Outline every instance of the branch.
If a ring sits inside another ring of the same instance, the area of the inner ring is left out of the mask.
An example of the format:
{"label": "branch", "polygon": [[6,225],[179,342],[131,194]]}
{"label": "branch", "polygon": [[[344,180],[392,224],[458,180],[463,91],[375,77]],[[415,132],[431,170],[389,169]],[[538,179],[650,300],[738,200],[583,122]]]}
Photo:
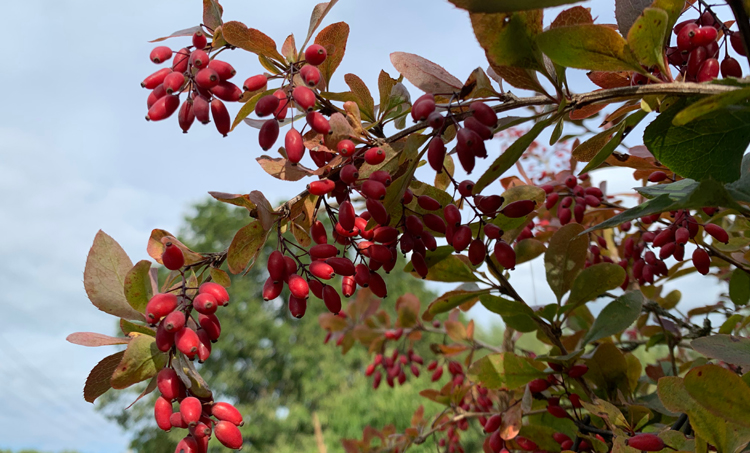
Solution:
{"label": "branch", "polygon": [[717,249],[712,245],[703,245],[707,248],[711,255],[715,256],[733,265],[737,268],[745,272],[746,273],[750,274],[750,270],[746,266],[727,255]]}

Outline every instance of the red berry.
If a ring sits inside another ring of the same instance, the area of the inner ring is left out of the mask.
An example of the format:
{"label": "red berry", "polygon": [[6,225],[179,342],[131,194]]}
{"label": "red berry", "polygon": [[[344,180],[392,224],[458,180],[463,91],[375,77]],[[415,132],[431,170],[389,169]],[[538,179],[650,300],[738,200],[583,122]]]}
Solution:
{"label": "red berry", "polygon": [[709,58],[704,61],[701,66],[696,77],[698,82],[705,82],[713,80],[719,76],[720,65],[717,59],[713,58]]}
{"label": "red berry", "polygon": [[699,27],[694,23],[688,23],[681,27],[680,31],[677,35],[677,39],[676,41],[678,49],[683,52],[688,52],[698,46],[692,42],[694,38]]}
{"label": "red berry", "polygon": [[193,99],[193,109],[195,114],[195,118],[203,124],[206,124],[210,122],[210,105],[206,98],[199,95]]}
{"label": "red berry", "polygon": [[287,283],[292,294],[293,295],[298,298],[305,299],[309,296],[309,285],[305,279],[296,274],[293,274],[289,276]]}
{"label": "red berry", "polygon": [[444,123],[445,117],[440,113],[436,111],[427,116],[427,120],[431,128],[438,130],[442,128]]}
{"label": "red berry", "polygon": [[519,200],[509,204],[504,208],[500,212],[505,216],[511,218],[517,218],[524,217],[532,212],[535,208],[536,202],[532,200]]}
{"label": "red berry", "polygon": [[502,414],[493,414],[487,421],[484,425],[485,432],[493,432],[497,431],[500,427],[502,423]]}
{"label": "red berry", "polygon": [[166,352],[170,350],[174,344],[174,332],[169,332],[164,328],[164,324],[163,322],[158,325],[155,337],[155,343],[158,349],[163,352]]}
{"label": "red berry", "polygon": [[199,294],[194,298],[193,303],[193,308],[200,313],[205,314],[210,314],[215,313],[219,306],[217,301],[212,295],[203,293],[205,294]]}
{"label": "red berry", "polygon": [[210,104],[212,116],[217,130],[222,136],[226,137],[231,128],[231,119],[226,107],[222,101],[218,99],[213,99]]}
{"label": "red berry", "polygon": [[219,420],[226,421],[238,426],[242,426],[244,424],[242,415],[240,413],[234,406],[228,403],[224,402],[219,402],[214,404],[211,408],[211,414]]}
{"label": "red berry", "polygon": [[718,241],[727,244],[729,240],[728,232],[721,227],[715,224],[709,224],[704,224],[704,230]]}
{"label": "red berry", "polygon": [[[467,147],[466,145],[459,142],[459,146],[457,146],[457,152],[462,168],[470,175],[475,165],[475,155],[472,149]],[[475,135],[475,133],[468,131]],[[465,128],[460,130],[466,130]]]}
{"label": "red berry", "polygon": [[213,282],[206,282],[201,284],[198,290],[199,294],[209,294],[213,296],[216,300],[220,306],[226,305],[229,300],[229,296],[227,290],[221,285],[217,283]]}
{"label": "red berry", "polygon": [[516,254],[514,249],[508,244],[501,240],[495,244],[494,255],[498,262],[503,268],[511,270],[515,268],[516,260]]}
{"label": "red berry", "polygon": [[390,216],[384,206],[380,201],[370,198],[366,199],[366,206],[367,210],[375,221],[380,225],[388,225],[390,221]]}
{"label": "red berry", "polygon": [[431,167],[437,172],[441,172],[443,168],[444,161],[446,153],[446,149],[444,144],[440,136],[434,136],[429,145],[427,155],[428,161]]}
{"label": "red berry", "polygon": [[312,111],[315,105],[316,100],[314,92],[309,88],[305,86],[296,86],[292,92],[292,96],[296,104],[304,111]]}
{"label": "red berry", "polygon": [[452,245],[456,252],[461,252],[468,247],[472,239],[472,233],[470,227],[463,225],[458,227],[454,233],[453,238]]}
{"label": "red berry", "polygon": [[458,189],[459,193],[464,197],[469,197],[472,195],[472,191],[474,187],[474,182],[470,180],[464,180],[459,184]]}
{"label": "red berry", "polygon": [[195,425],[200,419],[202,411],[202,405],[200,401],[195,397],[190,396],[183,399],[180,403],[180,413],[184,421],[190,426]]}
{"label": "red berry", "polygon": [[214,428],[214,433],[216,437],[225,447],[233,449],[240,449],[243,444],[243,440],[242,435],[237,426],[230,422],[226,421],[219,421]]}
{"label": "red berry", "polygon": [[[491,129],[478,121],[475,117],[468,117],[464,122],[464,126],[469,129],[476,133],[482,140],[488,140],[492,138],[493,134]],[[485,157],[478,154],[477,153],[477,157]]]}
{"label": "red berry", "polygon": [[332,130],[328,121],[322,114],[316,111],[308,113],[306,117],[306,121],[314,131],[321,134],[326,135],[332,134]]}
{"label": "red berry", "polygon": [[308,185],[307,189],[311,194],[319,196],[323,196],[333,191],[336,185],[335,182],[327,179],[324,180],[314,181]]}
{"label": "red berry", "polygon": [[733,32],[730,36],[730,42],[733,48],[738,54],[742,56],[746,56],[747,54],[742,38],[739,32]]}
{"label": "red berry", "polygon": [[229,102],[238,102],[244,92],[236,85],[228,81],[221,81],[210,90],[213,95],[224,101]]}
{"label": "red berry", "polygon": [[218,74],[220,81],[225,81],[232,78],[236,74],[236,70],[228,63],[224,61],[214,59],[209,62],[208,67],[214,70]]}
{"label": "red berry", "polygon": [[533,451],[538,449],[538,447],[536,443],[526,438],[521,436],[517,436],[514,440],[518,445],[521,449],[528,451]]}
{"label": "red berry", "polygon": [[188,67],[190,52],[187,48],[184,48],[174,53],[174,57],[172,63],[172,69],[174,72],[183,73],[187,71]]}
{"label": "red berry", "polygon": [[151,108],[149,108],[146,119],[150,121],[158,121],[163,120],[171,116],[178,108],[180,104],[178,95],[165,95],[154,102]]}
{"label": "red berry", "polygon": [[648,178],[649,182],[660,182],[668,178],[667,174],[665,172],[661,171],[655,171],[650,174]]}
{"label": "red berry", "polygon": [[570,437],[563,433],[557,432],[553,434],[553,438],[557,443],[561,444],[566,441],[571,441]]}
{"label": "red berry", "polygon": [[640,433],[626,440],[626,445],[637,450],[644,451],[659,451],[665,448],[664,441],[655,434],[649,433]]}
{"label": "red berry", "polygon": [[180,127],[183,131],[183,133],[187,133],[195,119],[195,115],[193,107],[193,103],[189,100],[185,100],[181,106],[178,115],[178,122]]}
{"label": "red berry", "polygon": [[255,112],[257,116],[262,117],[267,116],[273,113],[278,108],[279,104],[279,98],[273,95],[266,95],[259,99],[255,106]]}
{"label": "red berry", "polygon": [[[344,230],[351,231],[355,228],[356,213],[352,204],[348,199],[340,204],[339,209],[339,223]],[[329,251],[325,253],[333,253],[335,247],[329,246],[324,247],[319,245],[316,249]],[[335,256],[335,254],[327,256],[325,257]],[[385,190],[383,185],[383,194]]]}
{"label": "red berry", "polygon": [[548,405],[547,408],[547,412],[553,416],[557,418],[568,418],[569,416],[565,409],[564,409],[558,405]]}
{"label": "red berry", "polygon": [[351,140],[345,139],[338,142],[337,146],[337,150],[341,155],[345,157],[349,157],[353,155],[355,151],[355,144]]}
{"label": "red berry", "polygon": [[184,266],[185,262],[184,255],[182,251],[179,247],[175,245],[170,242],[167,242],[165,250],[161,258],[164,265],[167,269],[172,270],[177,270]]}
{"label": "red berry", "polygon": [[219,321],[215,314],[199,314],[198,320],[201,327],[208,334],[211,341],[216,341],[220,337],[221,331],[221,326]]}
{"label": "red berry", "polygon": [[344,276],[342,280],[342,292],[345,297],[351,297],[354,293],[356,289],[356,282],[354,276]]}
{"label": "red berry", "polygon": [[178,299],[176,295],[172,293],[159,293],[152,297],[147,304],[146,309],[146,317],[149,323],[154,324],[177,308],[178,303]]}
{"label": "red berry", "polygon": [[189,327],[186,326],[181,329],[177,330],[174,335],[176,347],[179,351],[188,356],[194,355],[198,350],[198,345],[200,341],[196,332]]}
{"label": "red berry", "polygon": [[209,62],[209,58],[208,54],[204,51],[200,49],[195,50],[190,53],[189,63],[195,68],[201,69],[207,66]]}
{"label": "red berry", "polygon": [[277,119],[269,119],[264,122],[260,130],[259,135],[259,143],[262,149],[265,151],[273,147],[278,137],[279,133],[279,125]]}
{"label": "red berry", "polygon": [[292,128],[285,134],[285,148],[288,159],[293,165],[299,162],[305,154],[305,148],[301,134],[296,129]]}
{"label": "red berry", "polygon": [[362,183],[361,190],[364,195],[368,198],[379,200],[385,199],[386,189],[385,185],[377,181],[367,180]]}
{"label": "red berry", "polygon": [[385,282],[381,276],[376,272],[370,272],[369,286],[370,290],[378,297],[383,298],[387,297],[387,287]]}
{"label": "red berry", "polygon": [[589,368],[585,365],[581,364],[577,365],[573,365],[567,372],[567,375],[572,378],[577,378],[581,377],[587,373]]}
{"label": "red berry", "polygon": [[445,234],[446,230],[446,224],[444,220],[440,216],[433,214],[428,213],[428,214],[423,215],[423,222],[425,226],[431,230],[441,234]]}
{"label": "red berry", "polygon": [[205,35],[202,31],[198,31],[193,34],[192,38],[192,42],[194,46],[198,49],[203,49],[206,47],[207,43],[207,39]]}
{"label": "red berry", "polygon": [[162,84],[165,79],[172,71],[170,68],[164,68],[157,71],[145,78],[143,82],[141,82],[141,86],[145,88],[153,90],[158,86]]}
{"label": "red berry", "polygon": [[425,121],[429,115],[435,111],[435,105],[434,96],[428,95],[432,97],[425,98],[424,96],[414,103],[412,107],[411,112],[412,119],[416,122]]}
{"label": "red berry", "polygon": [[174,332],[182,328],[185,324],[186,319],[185,315],[182,311],[175,310],[168,314],[164,319],[162,323],[164,325],[164,329],[168,332]]}
{"label": "red berry", "polygon": [[262,296],[266,301],[274,299],[279,296],[284,286],[284,281],[275,281],[269,277],[264,284],[262,292]]}
{"label": "red berry", "polygon": [[708,57],[706,47],[697,47],[691,51],[688,55],[687,63],[686,67],[687,69],[687,73],[692,76],[696,76],[698,74],[700,67],[707,57]]}
{"label": "red berry", "polygon": [[371,165],[377,165],[383,162],[386,156],[384,151],[379,148],[375,147],[367,150],[364,156],[367,163]]}
{"label": "red berry", "polygon": [[692,43],[696,46],[705,46],[711,43],[716,41],[718,34],[717,30],[712,26],[702,26],[697,29],[692,39]]}
{"label": "red berry", "polygon": [[545,379],[538,378],[540,379],[535,379],[528,383],[529,390],[533,393],[539,393],[544,391],[548,389],[550,385],[548,381]]}
{"label": "red berry", "polygon": [[[379,170],[374,172],[370,175],[368,179],[380,182],[387,187],[391,184],[392,180],[389,172],[383,170]],[[408,188],[405,194],[408,193],[412,193]]]}
{"label": "red berry", "polygon": [[170,420],[170,418],[173,412],[172,408],[172,404],[170,400],[164,397],[160,397],[156,399],[154,407],[154,416],[158,427],[165,431],[169,431],[172,427]]}
{"label": "red berry", "polygon": [[313,44],[306,48],[305,53],[305,58],[306,62],[312,65],[317,66],[321,64],[326,60],[327,54],[326,49],[322,46],[317,44]]}
{"label": "red berry", "polygon": [[572,440],[568,439],[560,443],[560,446],[561,450],[566,451],[571,450],[573,446],[574,442]]}
{"label": "red berry", "polygon": [[551,192],[546,198],[545,205],[546,209],[551,210],[557,203],[559,199],[559,193],[555,192]]}
{"label": "red berry", "polygon": [[459,209],[453,204],[449,204],[444,207],[443,212],[446,222],[448,226],[457,227],[461,222],[461,215]]}
{"label": "red berry", "polygon": [[486,254],[486,249],[485,245],[483,241],[479,239],[474,239],[471,244],[469,248],[468,256],[471,263],[476,266],[483,262],[485,258]]}
{"label": "red berry", "polygon": [[258,75],[252,76],[245,80],[243,85],[243,89],[250,92],[259,91],[265,89],[267,85],[267,77],[262,74]]}
{"label": "red berry", "polygon": [[488,127],[493,128],[497,125],[497,115],[494,110],[483,102],[479,101],[474,101],[470,106],[470,108],[474,113],[473,117],[477,119],[480,123]]}
{"label": "red berry", "polygon": [[742,69],[738,61],[731,57],[727,57],[721,62],[720,69],[721,73],[724,78],[731,77],[742,78]]}
{"label": "red berry", "polygon": [[200,70],[195,76],[194,80],[197,85],[202,88],[209,89],[215,86],[220,83],[220,79],[218,73],[213,69],[209,67]]}
{"label": "red berry", "polygon": [[185,77],[183,73],[172,72],[165,77],[163,84],[162,84],[167,94],[172,94],[176,92],[179,92],[185,81]]}
{"label": "red berry", "polygon": [[342,306],[340,297],[338,293],[332,286],[328,285],[324,285],[323,290],[323,300],[326,306],[331,313],[338,314],[341,310]]}
{"label": "red berry", "polygon": [[308,86],[313,87],[317,85],[321,81],[322,75],[318,68],[312,65],[306,65],[301,68],[299,73],[303,80]]}
{"label": "red berry", "polygon": [[583,406],[581,403],[580,396],[577,394],[574,393],[570,394],[569,399],[571,403],[574,408],[582,408]]}
{"label": "red berry", "polygon": [[172,57],[172,51],[169,47],[165,46],[160,46],[155,48],[151,51],[150,56],[151,61],[157,64],[160,64],[166,61]]}

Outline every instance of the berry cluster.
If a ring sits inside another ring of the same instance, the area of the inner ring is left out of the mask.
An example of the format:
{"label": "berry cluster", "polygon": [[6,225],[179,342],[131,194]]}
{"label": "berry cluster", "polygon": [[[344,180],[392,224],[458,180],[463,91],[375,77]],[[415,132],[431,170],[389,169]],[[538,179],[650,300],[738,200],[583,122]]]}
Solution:
{"label": "berry cluster", "polygon": [[[368,377],[373,376],[373,389],[377,389],[380,386],[384,373],[388,384],[392,389],[396,383],[403,385],[407,379],[407,375],[403,368],[408,367],[416,379],[420,376],[420,367],[424,363],[422,357],[417,354],[412,350],[402,353],[396,348],[389,357],[382,354],[377,354],[372,362],[367,367],[364,375]],[[404,333],[402,328],[387,331],[385,335],[388,340],[398,341]],[[383,371],[377,370],[378,367],[383,368]]]}
{"label": "berry cluster", "polygon": [[[154,63],[161,64],[172,58],[171,66],[159,70],[145,78],[140,86],[152,90],[147,99],[148,112],[145,119],[152,121],[158,121],[168,118],[179,109],[178,122],[181,129],[186,133],[196,119],[203,124],[209,123],[212,117],[217,130],[225,137],[231,129],[231,120],[224,102],[238,102],[242,96],[242,90],[229,80],[237,73],[229,63],[208,56],[213,50],[204,33],[196,32],[191,39],[193,45],[174,52],[168,46],[159,46],[152,50],[150,57]],[[188,96],[180,107],[180,96],[184,92]]]}
{"label": "berry cluster", "polygon": [[[208,448],[208,443],[212,433],[226,447],[234,449],[242,449],[243,439],[238,427],[243,425],[243,418],[239,411],[231,404],[224,402],[215,403],[203,400],[193,396],[189,396],[184,384],[173,368],[164,368],[157,374],[157,385],[161,395],[156,400],[154,408],[154,414],[156,422],[159,428],[169,432],[172,428],[187,429],[190,433],[177,444],[176,452],[206,452]],[[178,411],[173,411],[173,401],[179,402]]]}
{"label": "berry cluster", "polygon": [[556,206],[558,206],[556,214],[561,225],[565,225],[573,221],[577,223],[582,223],[584,215],[588,207],[599,207],[604,199],[604,194],[599,188],[591,186],[584,187],[585,182],[589,179],[587,174],[577,176],[572,175],[568,176],[562,184],[548,184],[541,186],[547,195],[545,205],[548,210],[552,210]]}
{"label": "berry cluster", "polygon": [[[306,114],[306,121],[312,130],[320,134],[327,135],[332,132],[329,122],[320,112],[314,111],[318,95],[313,90],[321,80],[322,76],[317,66],[323,63],[327,56],[325,48],[317,44],[308,46],[304,53],[306,59],[291,65],[287,71],[278,77],[283,78],[282,86],[272,94],[266,95],[260,98],[255,105],[255,113],[260,119],[272,114],[273,118],[264,121],[260,129],[258,141],[263,150],[268,150],[273,147],[279,136],[279,122],[284,121],[287,117],[289,109],[295,107]],[[285,135],[285,147],[288,160],[293,164],[298,163],[304,156],[306,150],[301,132],[293,127]],[[267,89],[268,76],[261,74],[250,77],[246,80],[243,87],[246,91],[255,92]]]}

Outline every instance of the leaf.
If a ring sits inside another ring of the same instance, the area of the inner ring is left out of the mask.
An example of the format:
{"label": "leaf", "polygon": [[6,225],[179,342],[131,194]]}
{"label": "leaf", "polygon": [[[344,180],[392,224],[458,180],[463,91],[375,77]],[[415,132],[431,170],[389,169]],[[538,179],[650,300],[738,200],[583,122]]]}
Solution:
{"label": "leaf", "polygon": [[[251,212],[257,209],[256,205],[250,199],[248,195],[236,194],[225,193],[219,192],[208,192],[211,196],[219,201],[237,206],[244,207],[250,212]],[[155,257],[150,252],[149,255]]]}
{"label": "leaf", "polygon": [[624,38],[614,30],[606,26],[589,24],[582,24],[573,26],[551,29],[537,36],[537,44],[541,49],[553,62],[566,67],[599,71],[632,71],[643,72],[643,70],[631,52]]}
{"label": "leaf", "polygon": [[259,221],[254,221],[237,231],[229,247],[227,255],[227,262],[230,272],[237,274],[254,264],[254,260],[263,248],[269,233],[269,230],[264,229]]}
{"label": "leaf", "polygon": [[153,392],[157,387],[157,380],[154,376],[149,382],[149,383],[134,401],[124,409],[129,410],[133,405],[144,397]]}
{"label": "leaf", "polygon": [[451,177],[455,172],[455,164],[453,159],[450,155],[446,153],[443,164],[444,170],[440,172],[435,174],[434,186],[439,190],[445,190],[452,185]]}
{"label": "leaf", "polygon": [[320,3],[315,6],[312,11],[307,35],[301,49],[304,49],[315,31],[320,25],[327,14],[331,9],[339,0],[330,0],[332,1]]}
{"label": "leaf", "polygon": [[626,118],[618,127],[616,136],[606,144],[602,148],[590,161],[579,174],[583,174],[597,168],[607,160],[612,155],[614,151],[621,142],[627,133],[629,133],[648,114],[645,110],[639,110]]}
{"label": "leaf", "polygon": [[104,232],[99,229],[88,255],[84,275],[84,286],[91,303],[100,310],[117,317],[135,320],[143,320],[144,316],[130,306],[122,290],[125,282],[125,278],[133,265],[126,253],[118,243]]}
{"label": "leaf", "polygon": [[538,122],[527,132],[510,145],[490,166],[486,172],[481,176],[474,186],[473,193],[478,194],[491,183],[496,180],[516,163],[531,144],[538,136],[554,119],[550,118]]}
{"label": "leaf", "polygon": [[277,89],[272,89],[259,92],[254,95],[246,102],[242,106],[235,117],[232,124],[231,129],[232,131],[239,124],[244,120],[253,112],[258,101],[263,97],[268,95],[272,95]]}
{"label": "leaf", "polygon": [[545,266],[548,284],[557,297],[559,303],[564,294],[569,290],[572,283],[584,265],[587,253],[588,237],[579,234],[585,229],[580,224],[572,223],[560,228],[551,238],[545,256]]}
{"label": "leaf", "polygon": [[275,221],[276,215],[274,210],[270,203],[262,192],[256,190],[248,193],[248,198],[256,205],[257,211],[257,217],[264,229],[269,230]]}
{"label": "leaf", "polygon": [[730,335],[718,334],[695,339],[690,343],[693,349],[706,357],[719,360],[745,368],[750,366],[750,339],[743,337],[738,337]]}
{"label": "leaf", "polygon": [[145,313],[146,306],[153,294],[150,274],[151,262],[147,260],[142,260],[135,264],[128,272],[125,277],[124,284],[124,295],[131,307],[141,313]]}
{"label": "leaf", "polygon": [[597,71],[594,71],[587,73],[587,77],[595,84],[603,89],[631,86],[630,73],[628,72],[619,72]]}
{"label": "leaf", "polygon": [[164,41],[164,40],[175,37],[182,37],[193,36],[197,31],[202,31],[202,27],[198,25],[199,26],[195,26],[185,29],[179,30],[174,32],[168,36],[159,38],[149,41],[151,43]]}
{"label": "leaf", "polygon": [[228,274],[224,271],[220,269],[211,267],[210,270],[210,274],[211,280],[227,288],[231,286],[231,280]]}
{"label": "leaf", "polygon": [[528,238],[517,242],[515,246],[516,258],[516,265],[533,260],[545,252],[546,246],[540,240],[533,238]]}
{"label": "leaf", "polygon": [[223,8],[217,0],[203,0],[203,24],[212,30],[214,30],[222,25]]}
{"label": "leaf", "polygon": [[735,90],[722,93],[704,98],[688,106],[675,115],[671,122],[675,126],[683,126],[691,122],[715,111],[727,108],[733,105],[742,103],[750,97],[750,88],[742,88],[744,89]]}
{"label": "leaf", "polygon": [[579,162],[588,162],[592,160],[605,145],[609,142],[611,137],[617,132],[618,128],[614,127],[603,131],[593,136],[575,148],[572,152],[572,156]]}
{"label": "leaf", "polygon": [[669,18],[666,11],[659,8],[645,8],[643,12],[634,23],[627,34],[627,41],[630,48],[637,59],[642,65],[649,66],[658,66],[663,72],[667,71],[665,67],[664,48],[664,43],[666,38],[671,30],[667,28],[669,25]]}
{"label": "leaf", "polygon": [[397,80],[392,78],[388,73],[381,69],[378,79],[379,101],[379,115],[383,115],[388,108],[388,102],[392,91],[395,85],[398,83]]}
{"label": "leaf", "polygon": [[481,67],[477,67],[469,76],[462,89],[462,97],[466,99],[473,99],[493,97],[498,95],[487,75]]}
{"label": "leaf", "polygon": [[157,347],[155,342],[155,338],[147,335],[139,335],[132,339],[129,344],[121,361],[112,375],[110,381],[112,388],[119,389],[123,389],[154,376],[166,365],[167,359],[167,354],[160,351]]}
{"label": "leaf", "polygon": [[418,298],[412,294],[408,293],[401,296],[397,299],[396,306],[397,316],[396,327],[410,328],[418,323],[420,308],[420,302]]}
{"label": "leaf", "polygon": [[684,126],[674,126],[671,121],[686,105],[688,101],[682,98],[656,118],[644,131],[644,143],[659,161],[673,171],[687,178],[702,180],[711,178],[723,182],[736,181],[740,176],[740,166],[743,155],[750,141],[750,109],[726,109],[716,110]]}
{"label": "leaf", "polygon": [[155,330],[148,326],[131,322],[124,319],[120,319],[120,328],[123,334],[129,336],[131,332],[143,333],[148,335],[155,336]]}
{"label": "leaf", "polygon": [[266,155],[263,155],[255,160],[257,161],[266,173],[278,179],[285,181],[297,181],[305,177],[313,176],[313,171],[310,169],[300,164],[294,165],[284,158],[272,158]]}
{"label": "leaf", "polygon": [[269,37],[262,32],[253,28],[249,28],[242,23],[237,21],[230,21],[222,25],[222,31],[224,39],[230,44],[248,51],[283,63],[286,59],[276,50],[276,43]]}
{"label": "leaf", "polygon": [[750,275],[742,270],[740,269],[735,269],[732,273],[729,283],[729,294],[730,298],[736,305],[741,306],[746,305],[750,300]]}
{"label": "leaf", "polygon": [[491,69],[495,71],[506,82],[514,87],[521,89],[525,89],[542,93],[546,93],[538,79],[536,71],[523,68],[518,68],[503,66],[491,65]]}
{"label": "leaf", "polygon": [[202,260],[203,260],[203,256],[191,250],[169,232],[161,229],[153,229],[150,236],[147,247],[147,252],[154,260],[160,264],[163,264],[161,259],[166,247],[166,242],[171,242],[182,250],[185,260],[185,265],[190,265]]}
{"label": "leaf", "polygon": [[714,415],[746,427],[750,429],[750,387],[734,372],[719,366],[710,364],[692,368],[684,378],[684,385],[686,390],[694,400]]}
{"label": "leaf", "polygon": [[374,106],[374,100],[368,88],[361,78],[360,78],[354,74],[345,74],[344,79],[357,99],[357,104],[367,120],[373,122],[375,121]]}
{"label": "leaf", "polygon": [[750,430],[734,423],[728,422],[724,417],[716,417],[697,402],[687,391],[683,379],[676,377],[662,377],[658,382],[658,395],[665,408],[673,412],[687,414],[692,428],[698,436],[715,446],[719,452],[733,452],[740,451],[750,440]]}
{"label": "leaf", "polygon": [[297,59],[297,52],[295,40],[294,35],[290,34],[285,40],[281,48],[281,53],[285,58],[289,62],[295,62]]}
{"label": "leaf", "polygon": [[473,13],[498,13],[539,9],[579,2],[580,0],[448,0],[457,7]]}
{"label": "leaf", "polygon": [[623,283],[626,277],[626,273],[624,269],[617,264],[611,263],[599,263],[591,266],[581,271],[573,282],[571,289],[571,293],[565,305],[567,310],[573,310],[583,304],[596,298],[604,292],[615,289]]}
{"label": "leaf", "polygon": [[391,63],[406,79],[418,88],[428,93],[451,93],[460,91],[463,85],[459,79],[449,73],[442,67],[424,58],[417,55],[403,52],[392,52],[390,56]]}
{"label": "leaf", "polygon": [[624,36],[627,36],[631,27],[641,15],[644,10],[652,5],[653,0],[615,0],[615,16],[620,33]]}
{"label": "leaf", "polygon": [[319,32],[315,39],[315,44],[318,44],[326,48],[327,54],[326,60],[318,67],[326,83],[326,87],[330,86],[330,81],[333,74],[340,64],[344,56],[350,28],[345,22],[337,22],[326,27]]}
{"label": "leaf", "polygon": [[100,396],[111,388],[110,380],[117,367],[123,358],[125,351],[121,351],[104,358],[93,368],[87,377],[83,392],[85,401],[92,403]]}
{"label": "leaf", "polygon": [[521,12],[487,14],[483,13],[469,13],[475,36],[484,50],[488,60],[492,66],[504,66],[539,70],[543,69],[541,53],[536,44],[536,36],[542,32],[542,10],[533,10]]}
{"label": "leaf", "polygon": [[576,6],[560,12],[550,25],[550,28],[557,28],[566,26],[570,26],[582,24],[592,24],[593,20],[590,9],[580,6]]}
{"label": "leaf", "polygon": [[129,343],[130,338],[126,337],[114,337],[107,335],[90,332],[77,332],[67,336],[66,340],[71,343],[83,346],[92,347],[125,344]]}
{"label": "leaf", "polygon": [[459,321],[451,321],[449,320],[444,322],[444,326],[447,334],[449,338],[456,342],[461,342],[467,340],[467,330],[465,326]]}
{"label": "leaf", "polygon": [[607,305],[599,314],[583,340],[583,344],[587,344],[623,331],[636,321],[640,314],[643,301],[643,294],[639,291],[629,291],[624,294]]}
{"label": "leaf", "polygon": [[484,289],[480,290],[477,286],[477,290],[459,289],[447,292],[431,302],[426,311],[426,313],[433,315],[450,311],[462,304],[478,300],[481,295],[485,294],[489,294],[490,289]]}
{"label": "leaf", "polygon": [[524,385],[534,379],[547,377],[543,371],[545,366],[542,364],[526,357],[522,357],[510,352],[491,354],[480,359],[473,363],[469,369],[468,374],[473,381],[480,382],[486,387],[490,389],[497,389],[501,388],[514,389]]}
{"label": "leaf", "polygon": [[[439,247],[435,252],[428,253],[426,257],[426,262],[429,269],[425,280],[445,282],[478,282],[479,280],[475,275],[467,260],[462,259],[461,255],[450,254],[453,247],[448,246]],[[403,270],[406,272],[410,272],[417,276],[410,261]]]}
{"label": "leaf", "polygon": [[501,297],[487,294],[480,297],[480,301],[485,308],[492,312],[500,315],[507,326],[520,332],[531,332],[537,329],[537,325],[533,318],[534,314],[532,309],[522,302],[505,299]]}
{"label": "leaf", "polygon": [[590,412],[590,413],[606,420],[607,424],[612,427],[621,427],[628,428],[629,424],[622,413],[617,407],[605,400],[597,398],[590,403],[582,401],[584,408]]}

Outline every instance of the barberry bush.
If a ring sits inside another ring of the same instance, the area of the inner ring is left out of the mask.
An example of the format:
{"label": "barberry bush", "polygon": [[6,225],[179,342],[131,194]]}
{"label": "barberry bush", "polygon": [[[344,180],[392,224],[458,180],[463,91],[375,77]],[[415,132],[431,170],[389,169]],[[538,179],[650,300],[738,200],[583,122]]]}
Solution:
{"label": "barberry bush", "polygon": [[[750,95],[739,61],[750,48],[750,22],[743,1],[727,0],[728,9],[699,0],[615,0],[616,24],[597,24],[587,8],[575,5],[544,21],[545,8],[575,2],[564,0],[449,0],[467,13],[490,67],[474,69],[463,82],[437,64],[411,53],[390,54],[398,79],[382,70],[372,91],[356,74],[342,76],[350,91],[330,91],[351,30],[343,21],[320,29],[335,0],[315,6],[305,39],[298,48],[291,34],[279,48],[271,37],[242,23],[223,20],[223,9],[216,0],[204,0],[202,25],[171,34],[179,48],[157,45],[148,57],[162,67],[141,82],[148,91],[146,120],[161,121],[176,115],[180,130],[188,133],[196,119],[226,136],[242,123],[259,129],[258,146],[265,152],[277,146],[280,157],[258,156],[261,169],[284,181],[310,180],[306,190],[275,209],[260,189],[244,194],[209,192],[217,200],[246,210],[251,220],[238,229],[226,250],[193,251],[168,231],[153,229],[146,250],[165,272],[146,260],[133,264],[115,240],[100,231],[90,251],[83,279],[88,296],[96,307],[119,318],[123,336],[76,332],[67,340],[84,346],[126,345],[126,349],[102,359],[85,382],[84,397],[90,403],[108,391],[148,382],[139,399],[154,391],[153,418],[159,429],[184,433],[176,452],[204,452],[216,445],[239,450],[246,442],[241,426],[253,417],[222,400],[200,373],[215,343],[233,335],[221,329],[231,279],[261,265],[266,282],[253,289],[267,301],[283,301],[291,318],[303,318],[311,304],[327,310],[318,317],[322,341],[344,353],[360,347],[371,357],[362,370],[379,393],[422,377],[420,396],[444,409],[430,412],[420,406],[407,428],[364,426],[361,439],[342,439],[347,453],[398,452],[430,441],[440,452],[463,453],[462,435],[473,426],[484,433],[484,453],[533,452],[743,451],[750,439],[750,349],[746,306],[750,299],[750,175],[744,153],[750,141]],[[532,307],[515,288],[517,265],[542,259],[553,299]],[[457,286],[430,301],[389,287],[384,276],[394,271]],[[478,303],[500,317],[506,326],[500,345],[478,340],[473,322],[460,315]],[[675,280],[716,278],[728,287],[717,301],[699,301],[664,288]],[[631,170],[635,190],[627,194],[608,193],[605,177],[597,186],[589,176],[611,166]],[[248,57],[257,54],[262,73],[239,76],[226,59]],[[599,90],[577,93],[565,75],[581,68]],[[521,335],[533,335],[545,348],[537,354],[516,344]],[[643,123],[643,146],[627,146],[622,140]],[[595,317],[588,303],[601,299],[607,302]],[[226,103],[240,103],[233,120]],[[404,78],[421,92],[409,92]],[[275,249],[263,254],[269,238]],[[518,97],[511,89],[534,93]]]}

